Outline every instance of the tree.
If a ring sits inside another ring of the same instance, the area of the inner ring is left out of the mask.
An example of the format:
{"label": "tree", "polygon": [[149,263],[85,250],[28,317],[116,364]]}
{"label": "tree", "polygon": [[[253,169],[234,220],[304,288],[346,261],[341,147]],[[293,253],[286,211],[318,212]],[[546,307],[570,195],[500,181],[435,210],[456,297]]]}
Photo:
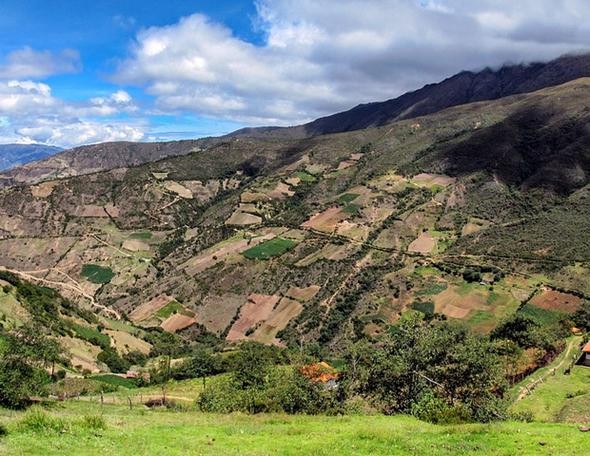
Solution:
{"label": "tree", "polygon": [[0,405],[17,408],[25,405],[31,396],[45,394],[45,386],[50,382],[50,378],[45,369],[48,365],[52,365],[57,361],[62,349],[56,341],[45,336],[39,327],[27,325],[10,332],[0,331]]}
{"label": "tree", "polygon": [[579,308],[574,314],[572,318],[576,326],[586,331],[590,331],[590,301],[584,301]]}
{"label": "tree", "polygon": [[499,397],[504,389],[504,379],[500,359],[490,348],[490,343],[487,339],[471,335],[464,327],[438,321],[426,321],[419,313],[409,313],[404,316],[379,343],[371,356],[362,361],[368,374],[359,391],[374,399],[377,405],[386,413],[412,413],[418,404],[430,404],[440,410],[441,404],[453,413],[463,416],[467,413],[470,418],[485,421],[501,416],[502,405]]}
{"label": "tree", "polygon": [[272,360],[268,348],[260,344],[252,342],[248,342],[243,345],[238,353],[234,355],[232,373],[233,379],[240,388],[246,389],[259,387],[263,385],[269,370],[272,364]]}

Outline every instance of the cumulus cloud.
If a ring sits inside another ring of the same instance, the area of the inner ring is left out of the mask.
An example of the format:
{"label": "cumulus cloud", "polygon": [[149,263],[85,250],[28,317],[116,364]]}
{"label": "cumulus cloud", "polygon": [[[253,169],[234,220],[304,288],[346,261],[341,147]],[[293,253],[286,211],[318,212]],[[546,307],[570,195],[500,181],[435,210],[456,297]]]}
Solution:
{"label": "cumulus cloud", "polygon": [[72,49],[65,49],[60,52],[56,53],[49,51],[38,51],[28,47],[24,47],[8,54],[5,59],[4,63],[0,65],[0,78],[5,79],[10,79],[41,78],[57,74],[74,73],[81,70],[81,65],[79,53]]}
{"label": "cumulus cloud", "polygon": [[158,107],[167,112],[189,112],[253,124],[288,124],[300,122],[350,107],[361,102],[386,99],[465,69],[476,69],[505,63],[550,59],[570,51],[585,49],[590,41],[590,3],[585,0],[524,0],[517,2],[510,0],[376,0],[369,2],[362,0],[259,0],[257,6],[256,25],[264,35],[263,45],[255,45],[236,37],[228,28],[199,14],[184,18],[174,25],[148,28],[138,33],[129,58],[122,62],[115,79],[143,86],[154,96]]}
{"label": "cumulus cloud", "polygon": [[132,120],[119,121],[111,117],[136,112],[138,109],[131,96],[127,92],[119,90],[105,97],[95,97],[85,102],[69,103],[53,96],[50,86],[44,83],[27,80],[12,80],[8,81],[0,81],[0,142],[15,142],[28,143],[35,142],[69,147],[83,144],[107,141],[123,140],[138,141],[145,137],[146,125],[144,121]]}

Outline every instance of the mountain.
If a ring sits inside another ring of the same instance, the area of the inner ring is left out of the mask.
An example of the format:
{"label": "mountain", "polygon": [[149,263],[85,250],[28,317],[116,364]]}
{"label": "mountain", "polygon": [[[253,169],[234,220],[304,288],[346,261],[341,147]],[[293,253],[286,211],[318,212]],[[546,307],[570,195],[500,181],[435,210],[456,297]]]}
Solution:
{"label": "mountain", "polygon": [[302,137],[349,131],[384,125],[393,121],[409,119],[433,113],[449,107],[485,100],[493,100],[511,95],[531,92],[544,88],[561,84],[580,78],[590,76],[590,53],[580,55],[567,55],[546,63],[535,63],[516,65],[507,65],[495,70],[487,68],[479,72],[463,71],[439,83],[427,85],[420,89],[386,101],[361,104],[349,110],[315,120],[300,126],[283,128],[275,127],[249,128],[236,131],[233,136],[259,136]]}
{"label": "mountain", "polygon": [[220,138],[209,138],[192,141],[177,141],[161,143],[140,143],[118,142],[84,146],[66,151],[46,159],[31,163],[0,174],[0,186],[38,182],[46,179],[79,175],[128,166],[134,166],[176,155],[182,155],[233,139],[249,137],[272,140],[297,140],[327,134],[351,131],[386,125],[391,122],[417,117],[438,112],[449,107],[480,101],[493,100],[515,94],[527,93],[541,89],[562,84],[579,78],[590,76],[590,54],[564,56],[550,62],[507,66],[494,70],[487,68],[479,72],[464,71],[439,83],[428,85],[418,90],[384,102],[362,104],[348,111],[321,118],[307,124],[293,127],[266,127],[242,129]]}
{"label": "mountain", "polygon": [[64,150],[58,147],[41,145],[39,144],[0,144],[0,171],[4,170],[30,162],[43,159]]}
{"label": "mountain", "polygon": [[31,183],[52,178],[60,178],[78,175],[88,174],[105,170],[130,166],[136,166],[147,162],[156,161],[171,156],[187,154],[206,146],[211,140],[206,138],[199,140],[191,140],[151,143],[113,142],[82,146],[54,154],[46,158],[11,169],[0,174],[0,186],[12,185],[22,183]]}
{"label": "mountain", "polygon": [[[0,189],[0,267],[59,289],[65,296],[105,316],[113,312],[137,326],[178,333],[189,341],[205,335],[228,345],[242,340],[296,346],[303,342],[334,348],[351,339],[379,334],[406,312],[415,310],[462,322],[475,332],[488,333],[507,317],[519,312],[556,323],[590,295],[590,246],[587,234],[590,229],[590,109],[590,79],[584,78],[534,92],[455,106],[435,113],[377,127],[303,138],[251,137],[218,138],[196,149],[197,142],[171,144],[163,152],[188,152],[131,167],[126,157],[109,163],[114,169],[33,184]],[[98,158],[105,146],[93,146]],[[77,162],[76,173],[88,164]]]}

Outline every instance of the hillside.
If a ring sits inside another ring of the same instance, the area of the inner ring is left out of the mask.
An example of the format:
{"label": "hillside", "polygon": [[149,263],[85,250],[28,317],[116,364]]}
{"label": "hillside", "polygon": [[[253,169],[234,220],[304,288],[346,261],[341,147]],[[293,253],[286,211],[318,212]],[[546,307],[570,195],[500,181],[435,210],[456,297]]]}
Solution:
{"label": "hillside", "polygon": [[384,125],[393,121],[409,119],[437,112],[450,107],[485,100],[493,100],[512,95],[531,92],[552,86],[559,85],[577,79],[590,76],[590,54],[581,54],[562,57],[546,63],[535,63],[515,65],[506,65],[496,70],[488,68],[478,72],[464,71],[436,84],[430,84],[418,90],[404,94],[400,97],[382,102],[376,102],[358,105],[350,110],[327,116],[297,127],[283,128],[270,127],[239,130],[232,135],[241,136],[303,137],[356,130]]}
{"label": "hillside", "polygon": [[0,144],[0,171],[2,171],[17,166],[25,164],[29,162],[41,160],[47,157],[57,153],[63,149],[58,147],[48,146],[37,144]]}
{"label": "hillside", "polygon": [[294,141],[322,135],[379,127],[395,121],[410,119],[438,112],[450,107],[486,100],[494,100],[512,95],[531,92],[584,77],[590,77],[590,53],[562,57],[546,63],[536,63],[504,66],[496,70],[488,68],[478,72],[464,71],[436,84],[430,84],[420,89],[390,100],[359,105],[350,110],[318,119],[306,124],[292,127],[262,127],[242,129],[219,138],[159,143],[137,143],[117,142],[78,147],[0,174],[0,187],[24,183],[29,184],[45,180],[93,173],[122,167],[135,166],[173,156],[183,155],[237,138],[258,138],[262,140],[275,140]]}
{"label": "hillside", "polygon": [[[183,155],[199,150],[211,141],[207,139],[197,140],[175,141],[159,143],[143,143],[121,142],[103,143],[78,147],[58,153],[54,149],[48,158],[38,157],[32,162],[0,173],[0,187],[24,183],[32,183],[44,180],[81,175],[112,169],[138,165],[159,160],[170,156]],[[23,160],[23,164],[32,160]]]}
{"label": "hillside", "polygon": [[454,107],[435,114],[368,129],[304,139],[231,138],[187,154],[137,166],[1,190],[0,195],[0,265],[26,275],[27,280],[49,281],[72,299],[100,304],[144,328],[157,326],[191,340],[206,332],[228,343],[246,340],[292,345],[302,341],[336,347],[346,338],[379,334],[410,308],[464,322],[476,332],[488,333],[532,298],[536,300],[525,311],[547,310],[555,322],[590,294],[588,283],[590,246],[584,233],[590,229],[588,135],[590,79],[579,80],[532,93]]}

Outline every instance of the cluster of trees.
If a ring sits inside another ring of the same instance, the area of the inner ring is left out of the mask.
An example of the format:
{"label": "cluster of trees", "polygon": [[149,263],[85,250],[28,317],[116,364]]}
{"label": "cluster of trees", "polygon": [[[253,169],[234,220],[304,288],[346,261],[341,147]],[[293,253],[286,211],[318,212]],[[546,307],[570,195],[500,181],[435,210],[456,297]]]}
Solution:
{"label": "cluster of trees", "polygon": [[54,366],[60,359],[62,350],[57,341],[44,335],[42,329],[38,326],[25,325],[13,331],[0,330],[0,405],[13,408],[19,408],[25,406],[32,396],[44,394],[54,372]]}

